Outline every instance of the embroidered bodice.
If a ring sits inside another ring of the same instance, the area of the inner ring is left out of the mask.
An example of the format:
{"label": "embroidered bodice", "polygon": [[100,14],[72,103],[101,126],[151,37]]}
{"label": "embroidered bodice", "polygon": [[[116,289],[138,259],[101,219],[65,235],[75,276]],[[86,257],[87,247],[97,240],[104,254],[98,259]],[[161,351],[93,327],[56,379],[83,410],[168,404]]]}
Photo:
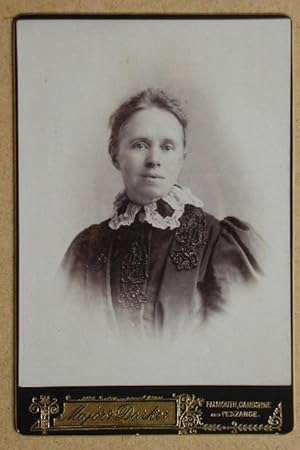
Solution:
{"label": "embroidered bodice", "polygon": [[211,313],[222,310],[227,301],[228,287],[231,283],[240,282],[244,283],[255,280],[262,270],[257,259],[257,248],[261,241],[259,237],[249,225],[233,217],[228,217],[221,222],[201,209],[202,203],[191,194],[189,190],[175,186],[168,196],[154,204],[143,207],[131,203],[123,193],[117,196],[112,217],[98,225],[93,225],[80,233],[71,244],[62,263],[68,275],[68,279],[82,289],[82,298],[86,292],[91,300],[102,304],[109,322],[120,328],[135,329],[147,334],[156,334],[167,328],[175,332],[180,323],[193,323],[199,326]]}

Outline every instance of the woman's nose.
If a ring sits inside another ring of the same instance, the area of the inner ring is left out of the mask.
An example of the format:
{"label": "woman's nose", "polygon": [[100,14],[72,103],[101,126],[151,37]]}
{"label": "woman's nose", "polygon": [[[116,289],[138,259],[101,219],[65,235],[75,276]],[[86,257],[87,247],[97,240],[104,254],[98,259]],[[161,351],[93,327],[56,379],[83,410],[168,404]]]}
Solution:
{"label": "woman's nose", "polygon": [[150,148],[149,147],[147,154],[146,160],[145,162],[145,166],[150,168],[158,166],[162,165],[161,164],[161,152],[159,147],[155,146],[154,146]]}

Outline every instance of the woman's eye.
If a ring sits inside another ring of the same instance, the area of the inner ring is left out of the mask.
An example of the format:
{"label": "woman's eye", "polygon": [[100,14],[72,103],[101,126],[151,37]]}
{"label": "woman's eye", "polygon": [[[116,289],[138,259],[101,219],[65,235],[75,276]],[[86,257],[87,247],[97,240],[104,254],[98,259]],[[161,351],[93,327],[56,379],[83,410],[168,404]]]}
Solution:
{"label": "woman's eye", "polygon": [[163,148],[165,148],[163,149],[167,151],[174,150],[174,146],[171,144],[165,144]]}
{"label": "woman's eye", "polygon": [[135,149],[142,150],[147,148],[147,147],[146,143],[142,142],[136,142],[133,144],[133,148]]}

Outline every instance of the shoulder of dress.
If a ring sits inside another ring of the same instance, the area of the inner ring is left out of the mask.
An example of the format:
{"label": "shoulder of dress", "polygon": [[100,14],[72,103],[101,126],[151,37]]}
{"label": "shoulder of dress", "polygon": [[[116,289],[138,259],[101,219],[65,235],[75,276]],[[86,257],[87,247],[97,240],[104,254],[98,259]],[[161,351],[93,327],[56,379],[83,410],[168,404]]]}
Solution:
{"label": "shoulder of dress", "polygon": [[74,245],[78,245],[82,244],[86,242],[91,242],[95,240],[103,239],[107,238],[110,233],[110,229],[108,225],[108,220],[105,221],[99,224],[94,224],[86,228],[79,233],[73,240],[70,246]]}
{"label": "shoulder of dress", "polygon": [[112,230],[108,226],[108,220],[99,224],[95,224],[88,227],[81,231],[72,241],[64,256],[61,266],[65,270],[73,277],[83,280],[88,267],[95,267],[100,269],[104,267],[107,261],[109,248],[111,240],[110,235]]}
{"label": "shoulder of dress", "polygon": [[220,222],[221,228],[230,229],[234,229],[244,231],[250,231],[252,230],[252,226],[248,223],[234,216],[228,216],[221,220]]}
{"label": "shoulder of dress", "polygon": [[262,237],[258,234],[252,225],[245,221],[239,219],[238,217],[229,216],[220,221],[220,236],[225,237],[227,241],[229,237],[242,247],[245,245],[249,245],[249,248],[261,246],[263,249],[264,245],[264,241]]}
{"label": "shoulder of dress", "polygon": [[205,216],[203,217],[210,219],[208,220],[213,220],[218,221],[215,217],[208,213],[202,208],[194,205],[186,204],[184,214],[194,214],[200,216]]}
{"label": "shoulder of dress", "polygon": [[64,265],[74,261],[84,261],[90,258],[93,253],[97,250],[98,251],[105,248],[109,245],[111,231],[108,225],[108,220],[107,220],[99,224],[95,224],[88,227],[83,230],[74,238],[69,247],[64,257],[63,264]]}
{"label": "shoulder of dress", "polygon": [[214,216],[208,213],[200,207],[195,206],[191,205],[185,205],[185,211],[183,216],[188,220],[193,221],[193,219],[197,219],[198,225],[203,228],[209,233],[218,234],[221,228],[220,221]]}
{"label": "shoulder of dress", "polygon": [[250,278],[253,273],[259,274],[263,273],[265,246],[263,239],[249,223],[233,216],[229,216],[220,221],[220,231],[218,243],[218,252],[220,261],[222,262],[226,260],[227,264],[235,265],[238,267],[244,278]]}
{"label": "shoulder of dress", "polygon": [[244,243],[251,248],[254,243],[256,247],[260,245],[264,246],[263,240],[261,237],[249,223],[234,216],[228,216],[221,220],[203,210],[202,208],[190,205],[186,205],[184,214],[181,221],[184,227],[191,226],[195,227],[196,226],[204,230],[207,234],[207,240],[213,250],[215,244],[221,245],[224,240],[228,243],[230,239],[235,245],[239,243],[242,247]]}

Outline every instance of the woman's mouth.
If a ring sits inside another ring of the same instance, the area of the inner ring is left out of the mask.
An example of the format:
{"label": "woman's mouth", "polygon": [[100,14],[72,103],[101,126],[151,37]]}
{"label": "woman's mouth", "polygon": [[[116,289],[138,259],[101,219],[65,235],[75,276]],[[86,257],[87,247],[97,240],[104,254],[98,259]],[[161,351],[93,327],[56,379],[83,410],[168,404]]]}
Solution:
{"label": "woman's mouth", "polygon": [[158,174],[143,174],[142,176],[143,178],[158,179],[164,179],[164,177]]}

